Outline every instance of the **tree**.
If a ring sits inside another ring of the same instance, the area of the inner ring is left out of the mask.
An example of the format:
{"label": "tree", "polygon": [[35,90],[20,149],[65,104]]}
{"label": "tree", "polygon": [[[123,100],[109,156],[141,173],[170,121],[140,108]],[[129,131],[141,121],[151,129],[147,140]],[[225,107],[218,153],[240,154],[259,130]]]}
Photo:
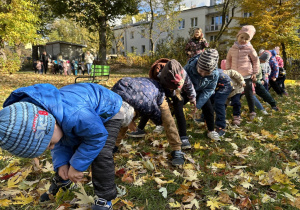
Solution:
{"label": "tree", "polygon": [[182,0],[162,0],[164,1],[156,0],[143,0],[141,3],[141,8],[143,8],[144,13],[146,13],[149,18],[146,23],[141,26],[144,27],[145,31],[143,35],[148,38],[149,38],[150,42],[150,50],[153,55],[155,52],[155,46],[156,42],[160,39],[163,33],[170,33],[178,24],[178,16],[180,12],[175,8],[179,6]]}
{"label": "tree", "polygon": [[79,22],[81,26],[85,27],[91,32],[98,32],[99,38],[99,44],[98,42],[99,50],[100,64],[106,64],[106,49],[107,45],[106,34],[109,29],[108,22],[114,20],[114,19],[126,14],[136,14],[138,11],[138,1],[130,0],[72,0],[46,0],[51,5],[53,9],[56,13],[73,19],[77,22]]}
{"label": "tree", "polygon": [[263,3],[259,0],[242,0],[241,11],[251,13],[251,16],[247,18],[236,18],[241,25],[247,24],[251,24],[255,26],[256,30],[256,34],[251,42],[258,50],[262,48],[265,49],[272,49],[276,46],[280,46],[282,51],[282,57],[286,63],[287,57],[287,53],[291,54],[294,51],[300,51],[300,40],[298,31],[297,31],[300,27],[300,19],[299,17],[300,5],[298,0],[265,0]]}

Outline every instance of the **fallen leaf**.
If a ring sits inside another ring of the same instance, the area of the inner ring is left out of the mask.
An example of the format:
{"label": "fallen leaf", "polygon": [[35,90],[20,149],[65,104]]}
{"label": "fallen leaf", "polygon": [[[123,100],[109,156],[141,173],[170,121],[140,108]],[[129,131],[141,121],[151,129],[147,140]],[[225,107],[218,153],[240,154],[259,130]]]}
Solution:
{"label": "fallen leaf", "polygon": [[167,189],[165,187],[161,187],[159,190],[160,193],[161,191],[162,196],[165,198],[167,198]]}

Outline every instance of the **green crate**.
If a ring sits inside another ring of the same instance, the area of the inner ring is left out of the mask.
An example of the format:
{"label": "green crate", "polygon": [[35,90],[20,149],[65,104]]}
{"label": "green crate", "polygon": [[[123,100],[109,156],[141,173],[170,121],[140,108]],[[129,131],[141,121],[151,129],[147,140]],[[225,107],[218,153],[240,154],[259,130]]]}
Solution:
{"label": "green crate", "polygon": [[109,76],[110,70],[110,66],[104,65],[92,65],[91,70],[91,75],[89,76]]}

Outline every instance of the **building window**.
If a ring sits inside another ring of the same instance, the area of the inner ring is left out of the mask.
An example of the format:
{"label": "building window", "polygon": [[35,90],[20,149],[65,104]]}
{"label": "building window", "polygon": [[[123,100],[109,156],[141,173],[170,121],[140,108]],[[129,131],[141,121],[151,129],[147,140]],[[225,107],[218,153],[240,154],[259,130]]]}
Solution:
{"label": "building window", "polygon": [[143,45],[142,44],[141,49],[142,54],[144,54],[146,50],[145,47],[145,45]]}
{"label": "building window", "polygon": [[197,18],[198,17],[193,17],[195,18],[191,18],[191,27],[196,27],[197,25],[197,21],[198,23]]}
{"label": "building window", "polygon": [[133,39],[134,39],[134,32],[132,32],[134,31],[130,32],[130,38]]}
{"label": "building window", "polygon": [[185,27],[185,20],[183,19],[179,21],[179,29],[184,29]]}
{"label": "building window", "polygon": [[145,30],[143,28],[141,31],[141,38],[145,38]]}
{"label": "building window", "polygon": [[248,18],[252,16],[252,13],[244,12],[244,18]]}
{"label": "building window", "polygon": [[215,41],[216,40],[216,36],[210,36],[210,41]]}
{"label": "building window", "polygon": [[134,53],[135,51],[135,49],[132,45],[131,49],[131,53]]}
{"label": "building window", "polygon": [[116,49],[112,48],[112,54],[115,54],[115,50]]}

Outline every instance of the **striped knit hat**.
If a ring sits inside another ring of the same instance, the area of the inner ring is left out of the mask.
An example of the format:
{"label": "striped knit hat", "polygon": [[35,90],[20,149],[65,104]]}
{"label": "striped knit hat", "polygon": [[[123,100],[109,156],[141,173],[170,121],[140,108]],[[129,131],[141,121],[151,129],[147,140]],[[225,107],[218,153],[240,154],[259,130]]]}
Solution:
{"label": "striped knit hat", "polygon": [[213,49],[208,49],[201,53],[200,55],[197,62],[197,67],[201,69],[202,70],[206,71],[211,72],[215,69],[216,69],[218,63],[219,55],[217,50]]}
{"label": "striped knit hat", "polygon": [[54,130],[55,122],[55,118],[51,114],[37,106],[33,104],[26,102],[18,102],[4,108],[0,112],[0,147],[19,157],[31,158],[40,156],[46,149],[52,137]]}

